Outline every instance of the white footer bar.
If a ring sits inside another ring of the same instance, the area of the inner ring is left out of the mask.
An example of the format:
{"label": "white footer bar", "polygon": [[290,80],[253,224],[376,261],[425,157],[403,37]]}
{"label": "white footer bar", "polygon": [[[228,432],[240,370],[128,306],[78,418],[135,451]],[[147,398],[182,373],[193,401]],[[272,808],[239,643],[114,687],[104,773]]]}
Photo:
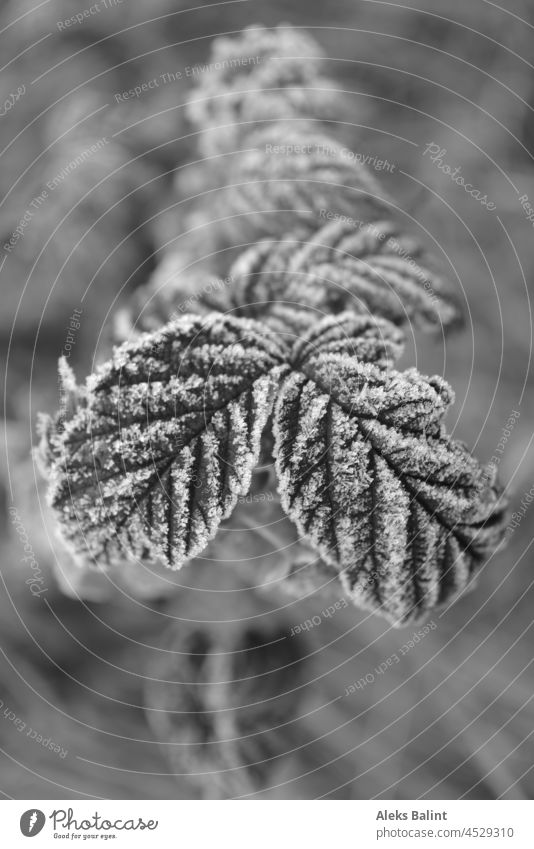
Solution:
{"label": "white footer bar", "polygon": [[[506,801],[246,801],[162,801],[146,800],[124,801],[8,801],[0,802],[0,822],[3,846],[10,848],[22,846],[49,847],[69,844],[125,847],[136,846],[204,848],[211,849],[229,846],[235,849],[330,849],[334,846],[350,849],[366,849],[371,846],[419,849],[458,847],[508,847],[512,849],[534,849],[534,802]],[[27,843],[34,836],[35,844]]]}

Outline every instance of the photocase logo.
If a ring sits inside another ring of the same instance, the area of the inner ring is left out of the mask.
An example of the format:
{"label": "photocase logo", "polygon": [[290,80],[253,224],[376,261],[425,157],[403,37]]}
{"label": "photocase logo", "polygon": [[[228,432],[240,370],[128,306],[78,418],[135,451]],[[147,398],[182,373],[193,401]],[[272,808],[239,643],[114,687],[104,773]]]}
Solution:
{"label": "photocase logo", "polygon": [[27,837],[32,837],[40,833],[45,824],[46,818],[44,813],[37,809],[30,809],[23,813],[20,819],[20,829],[23,835]]}

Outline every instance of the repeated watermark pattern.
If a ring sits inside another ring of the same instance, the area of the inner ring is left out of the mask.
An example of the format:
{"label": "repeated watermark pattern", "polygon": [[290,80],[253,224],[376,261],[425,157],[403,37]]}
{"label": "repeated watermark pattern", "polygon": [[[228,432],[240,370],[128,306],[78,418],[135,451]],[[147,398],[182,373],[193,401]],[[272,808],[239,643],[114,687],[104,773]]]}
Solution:
{"label": "repeated watermark pattern", "polygon": [[226,69],[258,64],[262,61],[262,57],[258,56],[248,57],[236,57],[219,62],[186,66],[182,69],[165,72],[157,76],[138,84],[130,89],[119,92],[115,92],[113,96],[116,103],[120,103],[139,98],[144,94],[150,91],[176,82],[186,78],[195,78],[202,74]]}
{"label": "repeated watermark pattern", "polygon": [[512,410],[507,421],[502,429],[500,438],[492,456],[489,461],[485,469],[479,484],[480,489],[484,488],[488,482],[492,480],[496,473],[508,441],[517,422],[520,416],[520,411]]}
{"label": "repeated watermark pattern", "polygon": [[292,627],[291,629],[290,636],[294,636],[319,626],[324,621],[322,620],[331,618],[334,614],[342,609],[349,607],[349,605],[346,599],[342,598],[322,610],[320,614],[317,614],[301,623]]}
{"label": "repeated watermark pattern", "polygon": [[72,346],[76,344],[76,334],[81,326],[80,317],[82,313],[82,309],[75,308],[72,315],[70,317],[65,340],[62,351],[62,356],[66,358],[70,358],[72,350]]}
{"label": "repeated watermark pattern", "polygon": [[18,87],[16,91],[9,94],[0,107],[0,117],[2,117],[12,110],[16,103],[23,97],[26,92],[26,86],[23,84]]}
{"label": "repeated watermark pattern", "polygon": [[57,21],[56,26],[59,31],[64,31],[74,26],[82,24],[89,18],[103,11],[118,7],[122,4],[124,0],[99,0],[94,4],[64,20]]}
{"label": "repeated watermark pattern", "polygon": [[360,153],[353,151],[346,147],[341,149],[337,147],[321,143],[282,144],[278,145],[269,143],[265,145],[265,152],[276,156],[309,155],[331,156],[333,158],[346,160],[356,162],[368,168],[371,168],[377,171],[386,171],[393,172],[397,167],[395,163],[391,163],[388,159],[382,159],[375,155]]}
{"label": "repeated watermark pattern", "polygon": [[520,508],[512,513],[511,519],[506,528],[506,537],[509,537],[521,523],[526,514],[528,508],[534,499],[534,484],[530,489],[523,494]]}
{"label": "repeated watermark pattern", "polygon": [[199,63],[185,68],[186,76],[197,76],[204,73],[210,73],[214,71],[218,71],[260,64],[263,61],[261,56],[244,56],[242,57],[233,57],[220,61],[209,63]]}
{"label": "repeated watermark pattern", "polygon": [[237,497],[237,503],[240,504],[261,503],[268,502],[273,502],[275,497],[272,491],[265,492],[243,495]]}
{"label": "repeated watermark pattern", "polygon": [[90,158],[111,142],[107,137],[102,137],[87,148],[83,150],[51,179],[46,184],[48,190],[52,191],[58,187],[70,174],[86,162]]}
{"label": "repeated watermark pattern", "polygon": [[81,151],[74,159],[69,162],[53,177],[46,184],[46,188],[39,194],[33,197],[7,242],[4,243],[3,248],[6,253],[11,253],[16,244],[24,237],[26,229],[36,214],[48,200],[51,192],[57,189],[67,178],[90,158],[97,153],[111,141],[105,137],[102,137],[89,147]]}
{"label": "repeated watermark pattern", "polygon": [[43,747],[48,749],[59,755],[60,758],[65,759],[68,753],[68,749],[64,749],[61,745],[57,743],[50,737],[45,737],[30,726],[11,709],[0,699],[0,710],[2,710],[2,716],[8,721],[10,721],[19,733],[23,733],[30,739],[34,741]]}
{"label": "repeated watermark pattern", "polygon": [[345,696],[353,695],[356,691],[364,689],[368,685],[374,683],[376,679],[401,661],[401,657],[409,653],[429,633],[437,628],[436,624],[433,620],[417,631],[414,631],[411,637],[399,648],[398,652],[393,653],[378,665],[375,669],[351,684],[345,690]]}
{"label": "repeated watermark pattern", "polygon": [[523,195],[519,197],[519,201],[523,210],[525,217],[532,225],[534,228],[534,209],[527,194],[523,194]]}
{"label": "repeated watermark pattern", "polygon": [[12,522],[18,535],[25,552],[23,557],[21,558],[22,562],[28,564],[33,574],[25,580],[25,584],[29,586],[32,595],[39,597],[48,591],[48,587],[45,584],[45,579],[31,544],[23,522],[18,511],[15,507],[9,507]]}
{"label": "repeated watermark pattern", "polygon": [[407,250],[399,242],[395,237],[389,236],[375,224],[370,223],[328,210],[322,207],[319,211],[319,217],[326,220],[335,220],[349,225],[359,229],[364,229],[380,241],[385,243],[390,250],[394,252],[409,265],[416,277],[418,278],[428,295],[430,300],[435,304],[439,303],[439,297],[433,288],[428,278],[428,274],[420,267]]}
{"label": "repeated watermark pattern", "polygon": [[[66,360],[71,356],[73,347],[76,343],[76,335],[81,326],[80,318],[83,311],[82,309],[75,308],[68,320],[68,325],[66,329],[66,334],[61,353],[61,357]],[[71,387],[65,385],[65,370],[59,368],[57,376],[58,391],[59,397],[58,422],[59,429],[63,426],[68,413],[69,399]]]}
{"label": "repeated watermark pattern", "polygon": [[439,144],[435,142],[428,142],[422,155],[425,156],[430,153],[429,159],[441,172],[450,177],[453,182],[459,186],[463,187],[465,192],[475,199],[490,211],[496,210],[496,204],[488,199],[488,196],[468,182],[465,179],[461,174],[461,165],[454,168],[443,160],[447,153],[447,149],[441,148]]}
{"label": "repeated watermark pattern", "polygon": [[221,290],[233,284],[234,278],[230,275],[225,278],[212,280],[203,286],[196,292],[190,295],[187,299],[180,303],[177,307],[171,314],[169,320],[176,320],[182,313],[189,311],[194,304],[200,299]]}

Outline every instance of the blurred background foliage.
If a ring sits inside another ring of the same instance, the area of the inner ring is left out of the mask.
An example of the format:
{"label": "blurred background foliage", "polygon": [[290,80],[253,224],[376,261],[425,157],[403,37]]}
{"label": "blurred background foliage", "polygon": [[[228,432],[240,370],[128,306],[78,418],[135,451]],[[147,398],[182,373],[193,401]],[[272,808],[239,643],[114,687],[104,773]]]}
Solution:
{"label": "blurred background foliage", "polygon": [[[103,349],[109,316],[152,271],[168,244],[180,244],[183,228],[174,190],[176,170],[196,153],[183,108],[192,84],[184,69],[207,59],[213,37],[254,24],[290,23],[314,35],[328,58],[330,75],[347,94],[349,105],[340,135],[352,150],[396,164],[376,175],[413,227],[442,258],[466,308],[467,330],[447,341],[413,338],[403,361],[446,376],[458,394],[448,425],[488,463],[513,410],[521,412],[501,458],[500,473],[516,505],[533,484],[530,291],[534,266],[533,231],[518,198],[526,194],[534,205],[534,2],[511,0],[504,7],[488,2],[341,0],[325,3],[240,0],[187,7],[181,0],[126,0],[61,31],[57,24],[89,6],[84,0],[11,0],[0,12],[0,104],[23,85],[25,92],[0,122],[0,234],[4,245],[28,208],[36,212],[24,236],[9,254],[2,250],[0,334],[5,372],[4,444],[0,499],[2,594],[0,602],[1,656],[0,700],[30,726],[69,750],[64,760],[21,733],[0,710],[1,792],[14,798],[190,798],[200,791],[186,776],[172,776],[143,711],[142,673],[153,668],[162,621],[171,615],[188,617],[190,589],[177,594],[173,610],[116,593],[107,600],[81,602],[62,593],[52,572],[59,551],[48,526],[42,487],[30,456],[36,412],[58,407],[56,363],[64,348],[69,318],[75,308],[83,310],[70,363],[82,378]],[[278,732],[287,736],[289,754],[275,762],[264,797],[529,798],[534,790],[530,737],[534,726],[532,682],[532,517],[527,513],[502,550],[485,566],[477,588],[435,619],[437,626],[384,675],[349,697],[344,690],[397,652],[414,630],[392,631],[383,621],[350,608],[296,639],[308,659],[297,720]],[[48,587],[47,598],[33,597],[24,581],[29,571],[8,510],[12,503],[19,512]],[[491,213],[435,166],[423,150],[432,142],[446,151],[442,159],[497,205]],[[29,206],[71,159],[103,137],[111,140],[48,195],[39,210]],[[324,600],[311,593],[307,598],[282,600],[287,630],[323,609]],[[160,75],[181,71],[181,78],[122,103],[115,95]],[[187,569],[176,579],[192,586],[196,577]],[[220,616],[231,619],[234,603]]]}

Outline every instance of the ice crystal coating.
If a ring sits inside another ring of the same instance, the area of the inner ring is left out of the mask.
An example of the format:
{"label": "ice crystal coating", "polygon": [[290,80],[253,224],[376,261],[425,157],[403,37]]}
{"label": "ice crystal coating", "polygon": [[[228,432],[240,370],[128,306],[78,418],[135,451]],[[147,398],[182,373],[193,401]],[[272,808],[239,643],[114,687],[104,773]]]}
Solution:
{"label": "ice crystal coating", "polygon": [[78,552],[86,552],[105,563],[120,562],[125,553],[138,558],[156,557],[173,568],[203,550],[223,519],[230,514],[238,496],[247,494],[253,469],[259,458],[261,433],[270,412],[281,359],[280,345],[251,321],[227,318],[215,314],[204,319],[189,315],[168,325],[162,331],[116,349],[113,358],[88,379],[82,402],[66,421],[60,412],[55,421],[45,420],[41,423],[42,441],[41,454],[51,476],[49,499],[57,513],[63,535]]}
{"label": "ice crystal coating", "polygon": [[325,562],[337,568],[354,602],[378,609],[396,625],[414,619],[467,586],[477,566],[500,540],[504,504],[498,489],[464,447],[447,435],[441,421],[452,399],[452,390],[440,377],[426,378],[413,369],[400,373],[390,368],[402,350],[402,332],[385,320],[346,313],[317,322],[296,340],[286,331],[282,337],[252,320],[219,315],[186,317],[117,350],[80,391],[63,369],[68,414],[43,422],[41,455],[51,477],[50,501],[58,514],[64,537],[78,550],[110,564],[128,556],[159,559],[173,568],[201,553],[241,496],[246,495],[260,457],[262,432],[274,405],[274,448],[282,507]]}
{"label": "ice crystal coating", "polygon": [[248,27],[236,38],[218,38],[214,43],[210,62],[205,67],[206,73],[198,73],[196,89],[187,107],[189,120],[202,131],[200,150],[207,157],[238,148],[241,136],[259,123],[297,116],[325,119],[342,116],[342,98],[332,83],[322,72],[321,50],[313,39],[286,24],[269,30],[259,25]]}
{"label": "ice crystal coating", "polygon": [[349,309],[384,317],[397,324],[412,322],[423,329],[432,330],[456,324],[460,319],[460,313],[448,287],[437,273],[429,270],[428,260],[421,245],[389,221],[380,221],[362,226],[352,223],[334,221],[327,224],[308,240],[299,234],[281,241],[266,240],[250,248],[236,262],[231,271],[235,285],[231,296],[243,315],[262,315],[266,321],[281,320],[288,304],[298,304],[302,314],[305,307],[325,313],[335,314]]}
{"label": "ice crystal coating", "polygon": [[359,316],[349,312],[334,316],[328,316],[317,322],[296,340],[292,348],[291,359],[295,369],[303,369],[310,361],[314,362],[319,354],[323,364],[329,358],[332,363],[349,361],[353,362],[372,363],[383,368],[391,367],[402,354],[404,345],[404,337],[401,331],[388,321],[370,316]]}
{"label": "ice crystal coating", "polygon": [[[237,39],[216,41],[213,64],[198,75],[200,84],[188,107],[207,158],[183,177],[192,209],[186,213],[189,255],[172,255],[134,297],[117,334],[128,341],[80,388],[66,365],[61,366],[62,408],[54,419],[42,418],[40,459],[50,479],[50,498],[65,538],[77,553],[114,566],[135,558],[176,567],[202,553],[242,496],[247,496],[255,466],[274,432],[280,503],[302,536],[301,549],[312,547],[319,581],[336,570],[354,602],[382,612],[395,626],[418,618],[468,585],[477,567],[503,537],[505,500],[495,482],[461,444],[447,435],[442,421],[453,395],[442,378],[392,370],[404,347],[400,325],[410,322],[426,330],[451,327],[459,320],[459,310],[424,249],[395,223],[392,204],[354,154],[328,135],[325,120],[345,119],[322,71],[322,63],[312,41],[285,26],[272,31],[252,27]],[[197,263],[200,245],[203,254],[228,264],[211,277]],[[301,561],[280,564],[278,572],[298,588]]]}
{"label": "ice crystal coating", "polygon": [[[199,216],[214,252],[272,237],[270,247],[263,242],[257,248],[273,275],[270,282],[276,286],[262,300],[279,299],[282,289],[285,299],[334,313],[350,308],[383,316],[399,324],[412,321],[424,329],[443,329],[461,322],[460,312],[440,274],[436,272],[422,247],[398,227],[396,207],[354,152],[330,134],[333,114],[340,125],[345,120],[343,102],[324,86],[318,49],[311,40],[286,26],[270,31],[260,28],[247,28],[239,38],[215,41],[212,67],[218,66],[218,74],[203,74],[189,109],[190,119],[203,134],[201,144],[211,158],[192,169],[187,169],[178,182],[178,190],[193,199],[189,222],[194,230],[199,224]],[[291,249],[286,246],[287,234],[305,243]],[[277,282],[272,268],[282,264]],[[242,60],[257,55],[257,63]]]}
{"label": "ice crystal coating", "polygon": [[303,535],[309,538],[323,557],[338,568],[354,602],[378,610],[396,625],[415,619],[466,587],[480,561],[491,552],[502,534],[504,503],[497,487],[463,445],[447,436],[441,421],[452,398],[451,390],[440,377],[426,378],[413,369],[404,372],[388,371],[320,346],[299,364],[300,371],[286,376],[280,389],[275,410],[276,456],[283,505]]}
{"label": "ice crystal coating", "polygon": [[247,135],[240,149],[224,158],[219,168],[203,166],[185,174],[177,188],[191,198],[199,194],[205,222],[208,207],[214,233],[214,245],[219,248],[237,244],[245,245],[266,236],[281,237],[299,225],[310,235],[322,226],[324,213],[330,212],[336,215],[370,221],[391,215],[391,206],[383,189],[365,167],[355,159],[343,155],[344,146],[335,139],[318,130],[315,123],[276,122]]}

